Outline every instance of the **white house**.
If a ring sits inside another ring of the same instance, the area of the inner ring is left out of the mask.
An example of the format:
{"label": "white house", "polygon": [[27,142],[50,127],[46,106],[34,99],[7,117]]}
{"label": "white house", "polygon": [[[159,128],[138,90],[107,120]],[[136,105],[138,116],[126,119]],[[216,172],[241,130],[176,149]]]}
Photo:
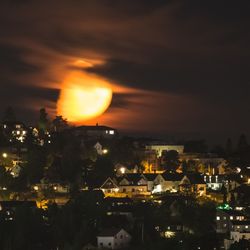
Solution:
{"label": "white house", "polygon": [[178,154],[183,154],[184,150],[184,145],[177,145],[161,144],[152,144],[150,145],[146,145],[146,150],[151,150],[156,152],[158,157],[161,157],[162,156],[162,152],[165,151],[169,151],[173,150],[178,152]]}
{"label": "white house", "polygon": [[131,240],[131,238],[130,234],[125,231],[124,229],[118,229],[112,228],[114,229],[107,229],[102,231],[97,237],[97,245],[99,249],[106,248],[112,249],[116,249],[123,248],[128,246]]}
{"label": "white house", "polygon": [[243,239],[248,240],[250,240],[250,221],[246,220],[242,221],[232,221],[231,224],[230,235],[230,239],[225,239],[224,242],[224,247],[226,250],[230,249],[230,247],[234,242],[238,242]]}

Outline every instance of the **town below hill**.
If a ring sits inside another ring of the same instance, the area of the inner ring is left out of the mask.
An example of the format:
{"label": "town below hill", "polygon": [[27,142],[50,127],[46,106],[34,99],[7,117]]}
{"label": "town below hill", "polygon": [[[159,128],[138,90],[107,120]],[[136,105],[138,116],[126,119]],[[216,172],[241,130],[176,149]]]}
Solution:
{"label": "town below hill", "polygon": [[171,143],[160,139],[127,137],[120,134],[117,129],[97,124],[93,126],[70,126],[65,118],[58,116],[50,121],[45,109],[41,109],[37,123],[33,126],[27,126],[21,121],[17,120],[12,109],[8,108],[0,125],[0,229],[1,233],[0,249],[6,250],[15,249],[87,250],[94,249],[191,249],[250,249],[250,147],[245,136],[241,135],[235,146],[230,139],[222,146],[209,151],[204,140],[196,140]]}

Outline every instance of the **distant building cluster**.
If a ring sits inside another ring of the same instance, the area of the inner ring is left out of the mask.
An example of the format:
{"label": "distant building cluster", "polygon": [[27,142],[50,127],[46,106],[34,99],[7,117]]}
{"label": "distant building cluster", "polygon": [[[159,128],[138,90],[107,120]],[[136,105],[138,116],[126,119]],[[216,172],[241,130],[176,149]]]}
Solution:
{"label": "distant building cluster", "polygon": [[[250,240],[250,218],[247,211],[250,205],[250,166],[241,164],[239,155],[221,155],[216,153],[188,151],[184,143],[170,143],[148,139],[141,139],[121,136],[116,129],[103,125],[69,127],[60,116],[51,126],[45,126],[41,123],[33,127],[26,126],[21,122],[3,122],[1,126],[0,167],[13,179],[0,178],[0,192],[11,191],[8,200],[0,199],[0,212],[6,222],[15,220],[15,214],[19,206],[25,206],[31,209],[41,209],[46,210],[51,202],[55,202],[58,206],[62,207],[70,201],[72,193],[77,192],[101,193],[110,221],[112,217],[126,217],[127,225],[122,223],[115,227],[98,228],[95,242],[91,241],[84,245],[82,249],[116,249],[128,247],[133,239],[133,228],[138,220],[140,233],[143,241],[143,223],[135,212],[135,206],[139,204],[151,204],[159,210],[164,203],[172,217],[163,225],[154,225],[155,232],[161,239],[172,238],[185,233],[194,234],[193,229],[187,226],[183,220],[176,219],[179,215],[178,204],[191,204],[195,202],[200,205],[210,201],[217,209],[211,221],[214,226],[214,231],[221,239],[220,244],[227,250],[236,242],[243,240]],[[39,152],[45,149],[46,155],[39,178],[25,183],[25,191],[11,190],[12,179],[19,180],[27,166],[30,171],[34,171],[31,176],[36,176],[36,166],[40,164],[39,159],[30,168],[29,163],[30,159],[29,152],[35,148]],[[72,169],[64,169],[68,165]],[[231,162],[232,157],[236,163]],[[95,204],[100,205],[99,201]]]}

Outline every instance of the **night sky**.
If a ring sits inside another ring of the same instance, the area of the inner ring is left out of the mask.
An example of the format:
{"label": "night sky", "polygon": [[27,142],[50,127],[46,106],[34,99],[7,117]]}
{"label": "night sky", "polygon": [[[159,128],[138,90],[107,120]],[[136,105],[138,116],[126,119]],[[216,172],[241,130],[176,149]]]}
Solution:
{"label": "night sky", "polygon": [[174,1],[152,0],[74,0],[36,0],[14,0],[10,1],[0,0],[0,99],[1,111],[10,105],[15,108],[19,119],[31,123],[37,118],[39,108],[46,107],[51,116],[56,115],[56,104],[63,80],[74,67],[74,61],[85,60],[92,63],[91,67],[81,69],[107,80],[112,84],[114,93],[111,106],[103,115],[94,121],[115,127],[129,133],[151,135],[202,138],[215,141],[229,137],[235,137],[242,133],[250,135],[250,1],[198,0],[178,0]]}

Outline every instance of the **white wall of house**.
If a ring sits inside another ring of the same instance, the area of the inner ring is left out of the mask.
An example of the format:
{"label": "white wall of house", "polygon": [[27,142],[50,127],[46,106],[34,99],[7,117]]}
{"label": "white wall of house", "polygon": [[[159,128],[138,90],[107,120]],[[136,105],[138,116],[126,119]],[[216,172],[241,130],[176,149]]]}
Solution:
{"label": "white wall of house", "polygon": [[234,242],[237,241],[237,242],[242,239],[244,239],[249,240],[250,238],[250,232],[245,232],[231,231],[230,234],[231,238]]}
{"label": "white wall of house", "polygon": [[131,241],[131,237],[125,230],[121,229],[115,236],[98,236],[97,238],[98,248],[105,248],[116,249],[123,248],[129,245],[130,241]]}

